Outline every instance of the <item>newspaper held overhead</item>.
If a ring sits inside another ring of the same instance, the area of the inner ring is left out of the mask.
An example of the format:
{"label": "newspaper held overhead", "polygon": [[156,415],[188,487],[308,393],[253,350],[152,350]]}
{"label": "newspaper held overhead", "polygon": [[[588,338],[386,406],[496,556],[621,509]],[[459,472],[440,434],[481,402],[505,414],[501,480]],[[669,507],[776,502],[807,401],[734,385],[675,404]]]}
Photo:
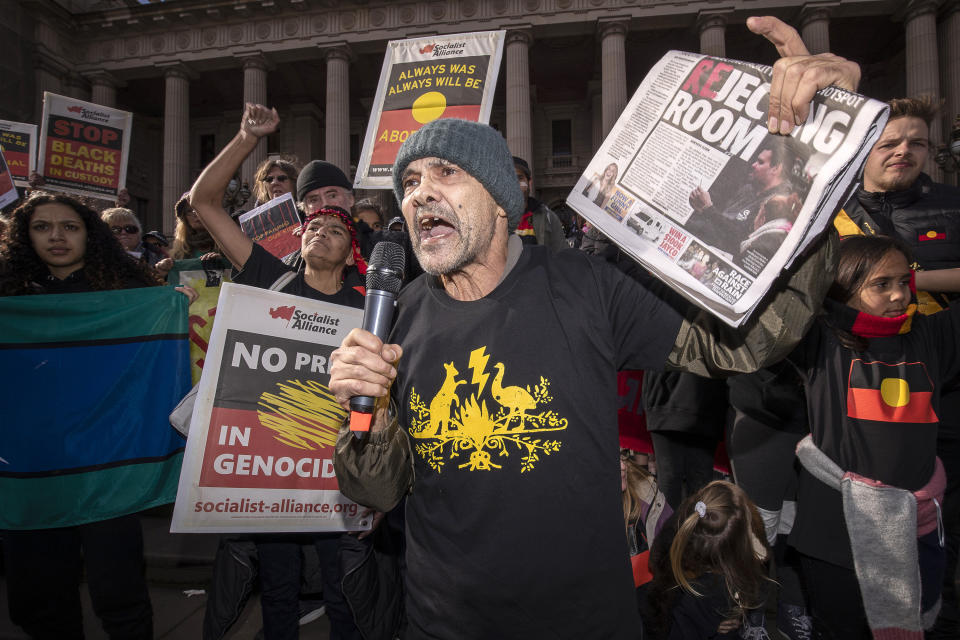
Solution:
{"label": "newspaper held overhead", "polygon": [[601,232],[681,294],[734,327],[746,320],[782,271],[822,232],[852,187],[858,170],[887,122],[887,105],[833,86],[817,93],[806,122],[787,136],[768,134],[767,125],[771,67],[671,50],[646,76],[566,201]]}
{"label": "newspaper held overhead", "polygon": [[391,169],[400,147],[407,138],[425,124],[438,118],[458,118],[485,123],[489,120],[502,54],[505,30],[436,36],[389,42],[355,179],[355,188],[392,188]]}
{"label": "newspaper held overhead", "polygon": [[44,91],[43,110],[39,146],[38,171],[51,189],[103,199],[114,199],[125,186],[132,121],[132,113],[54,94]]}
{"label": "newspaper held overhead", "polygon": [[36,170],[37,154],[37,125],[10,121],[0,120],[0,146],[3,150],[3,155],[15,184],[22,187],[28,186],[29,174]]}
{"label": "newspaper held overhead", "polygon": [[333,468],[334,444],[346,414],[327,387],[330,355],[350,330],[361,325],[363,310],[232,283],[223,283],[196,398],[171,527],[172,532],[286,532],[349,531],[370,529],[370,520],[364,508],[340,494]]}

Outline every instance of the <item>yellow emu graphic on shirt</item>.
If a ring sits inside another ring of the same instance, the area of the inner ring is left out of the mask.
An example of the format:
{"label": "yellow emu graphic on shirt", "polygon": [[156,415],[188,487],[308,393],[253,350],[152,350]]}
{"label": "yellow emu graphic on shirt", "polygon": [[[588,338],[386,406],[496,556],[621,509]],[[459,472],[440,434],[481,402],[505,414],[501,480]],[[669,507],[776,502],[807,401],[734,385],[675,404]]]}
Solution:
{"label": "yellow emu graphic on shirt", "polygon": [[512,454],[519,456],[521,473],[532,470],[542,455],[548,455],[560,449],[561,441],[542,434],[566,430],[569,420],[546,408],[553,400],[549,393],[550,380],[541,376],[535,386],[508,384],[506,366],[498,361],[488,370],[489,356],[481,346],[471,352],[463,374],[454,361],[443,363],[445,378],[431,400],[425,401],[414,387],[410,391],[409,406],[413,417],[409,432],[414,441],[416,451],[430,467],[439,473],[448,461],[470,471],[488,471],[502,468]]}

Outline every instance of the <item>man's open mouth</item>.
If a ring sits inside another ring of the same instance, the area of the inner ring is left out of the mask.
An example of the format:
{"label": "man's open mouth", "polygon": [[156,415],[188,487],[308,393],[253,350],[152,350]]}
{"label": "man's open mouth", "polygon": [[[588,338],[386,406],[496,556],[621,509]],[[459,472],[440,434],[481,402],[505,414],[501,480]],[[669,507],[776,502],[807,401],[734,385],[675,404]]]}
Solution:
{"label": "man's open mouth", "polygon": [[445,219],[439,216],[431,215],[429,213],[418,217],[418,223],[419,233],[421,240],[445,237],[455,232],[455,227]]}

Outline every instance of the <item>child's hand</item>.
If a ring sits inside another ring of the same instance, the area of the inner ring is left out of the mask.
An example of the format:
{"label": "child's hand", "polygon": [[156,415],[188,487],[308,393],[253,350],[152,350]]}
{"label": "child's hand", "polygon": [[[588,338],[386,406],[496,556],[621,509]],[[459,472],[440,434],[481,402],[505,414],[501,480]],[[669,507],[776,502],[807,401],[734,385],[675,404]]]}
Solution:
{"label": "child's hand", "polygon": [[719,634],[723,634],[731,632],[739,628],[740,626],[740,621],[737,617],[723,621],[718,627],[717,632]]}

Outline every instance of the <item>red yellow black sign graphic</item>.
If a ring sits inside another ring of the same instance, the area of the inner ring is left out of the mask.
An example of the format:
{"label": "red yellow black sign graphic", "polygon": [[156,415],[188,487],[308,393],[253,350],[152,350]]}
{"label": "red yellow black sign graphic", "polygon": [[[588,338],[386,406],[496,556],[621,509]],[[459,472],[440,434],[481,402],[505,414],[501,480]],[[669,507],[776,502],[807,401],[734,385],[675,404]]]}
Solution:
{"label": "red yellow black sign graphic", "polygon": [[382,112],[377,126],[371,158],[371,175],[388,175],[400,147],[406,138],[425,124],[438,118],[459,118],[478,121],[485,87],[489,56],[468,56],[448,59],[433,59],[392,65]]}
{"label": "red yellow black sign graphic", "polygon": [[847,415],[852,418],[884,422],[935,423],[938,419],[931,404],[934,387],[923,362],[890,364],[874,361],[868,362],[855,358],[850,365],[847,399]]}

